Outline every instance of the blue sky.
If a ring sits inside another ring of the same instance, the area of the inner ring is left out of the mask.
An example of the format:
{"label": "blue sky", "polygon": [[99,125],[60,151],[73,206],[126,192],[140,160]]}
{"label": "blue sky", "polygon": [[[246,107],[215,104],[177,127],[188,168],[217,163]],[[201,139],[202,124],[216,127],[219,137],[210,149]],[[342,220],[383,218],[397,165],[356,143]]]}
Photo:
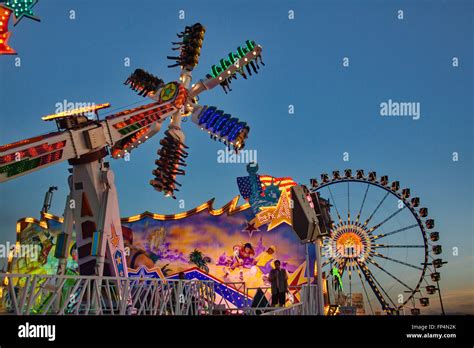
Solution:
{"label": "blue sky", "polygon": [[[324,172],[346,168],[372,170],[398,180],[418,196],[436,222],[444,249],[443,258],[449,262],[442,270],[442,285],[454,311],[468,311],[462,306],[468,299],[473,306],[473,142],[473,60],[472,2],[466,1],[324,1],[244,1],[240,2],[206,1],[76,1],[42,0],[33,9],[42,22],[25,19],[11,29],[10,45],[19,53],[22,67],[14,67],[15,56],[0,56],[0,143],[4,144],[53,130],[55,125],[41,121],[40,117],[54,112],[55,104],[65,99],[71,102],[110,102],[113,109],[145,101],[122,83],[135,68],[140,67],[168,81],[177,80],[178,69],[167,69],[166,56],[172,53],[170,43],[184,26],[200,21],[207,29],[199,65],[193,73],[196,79],[202,78],[218,60],[250,38],[263,46],[263,59],[266,65],[258,75],[232,84],[233,92],[227,95],[219,88],[201,95],[200,104],[214,105],[248,122],[251,128],[246,148],[257,150],[260,172],[277,176],[291,176],[302,184]],[[222,206],[238,193],[235,178],[246,174],[244,164],[218,164],[216,155],[222,144],[212,141],[190,121],[183,125],[189,150],[188,173],[181,181],[183,185],[177,199],[184,199],[186,211],[216,196],[216,206]],[[14,241],[15,221],[22,216],[38,216],[45,192],[50,185],[58,186],[51,211],[61,216],[66,193],[67,164],[63,163],[0,185],[0,242]],[[147,210],[161,213],[179,213],[178,200],[166,199],[149,185],[160,136],[156,136],[131,154],[131,162],[110,160],[115,171],[122,217]],[[379,116],[380,104],[389,100],[421,103],[421,119]],[[451,67],[452,57],[459,57],[459,68]],[[342,67],[343,56],[350,59],[350,67]],[[288,20],[288,10],[295,10],[295,20]],[[185,10],[185,21],[178,18],[178,10]],[[459,161],[452,162],[452,152],[459,152]],[[397,19],[398,9],[404,10],[404,20]],[[343,152],[349,152],[350,162],[343,162]],[[75,10],[76,20],[69,19],[69,10]],[[293,115],[287,114],[290,103],[296,109]],[[130,57],[131,67],[124,67],[125,57]],[[458,247],[459,255],[453,256],[453,247]]]}

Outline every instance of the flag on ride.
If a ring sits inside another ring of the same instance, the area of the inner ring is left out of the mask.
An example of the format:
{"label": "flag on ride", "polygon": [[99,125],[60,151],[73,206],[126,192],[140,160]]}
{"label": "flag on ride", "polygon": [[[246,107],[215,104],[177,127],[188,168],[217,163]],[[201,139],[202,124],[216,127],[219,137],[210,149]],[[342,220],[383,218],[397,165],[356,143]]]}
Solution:
{"label": "flag on ride", "polygon": [[[285,190],[290,189],[291,186],[295,186],[298,184],[290,177],[275,178],[269,175],[257,175],[257,184],[259,188],[259,193],[260,195],[265,188],[273,183],[275,185],[281,190]],[[245,177],[238,177],[237,181],[240,193],[244,199],[248,199],[252,193],[252,188],[250,179],[250,175]]]}
{"label": "flag on ride", "polygon": [[[237,178],[237,182],[240,193],[244,199],[249,199],[253,192],[252,191],[252,187],[250,179],[250,175],[245,177],[239,177]],[[262,190],[262,184],[259,178],[259,176],[257,176],[257,184],[259,188],[259,190],[258,194],[261,194]]]}
{"label": "flag on ride", "polygon": [[267,175],[260,175],[259,177],[262,184],[266,185],[264,186],[269,186],[272,182],[279,187],[280,190],[288,189],[292,186],[296,186],[297,184],[291,177],[287,177],[277,178]]}

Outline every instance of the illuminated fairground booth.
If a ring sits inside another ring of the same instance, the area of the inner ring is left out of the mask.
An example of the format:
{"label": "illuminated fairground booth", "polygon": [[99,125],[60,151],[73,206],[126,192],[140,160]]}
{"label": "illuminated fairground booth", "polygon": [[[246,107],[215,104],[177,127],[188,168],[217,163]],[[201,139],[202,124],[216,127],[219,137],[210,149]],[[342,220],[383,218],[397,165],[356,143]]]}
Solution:
{"label": "illuminated fairground booth", "polygon": [[[289,206],[289,188],[296,184],[289,178],[275,178],[260,175],[259,179],[266,195],[259,195],[260,204],[265,204],[276,214],[267,221],[261,220],[264,215],[254,214],[255,204],[246,203],[239,205],[239,196],[234,197],[231,201],[219,209],[213,208],[213,199],[191,210],[173,215],[164,215],[148,212],[121,219],[129,277],[168,279],[192,279],[212,282],[215,293],[214,297],[216,308],[227,313],[239,313],[240,309],[253,306],[257,297],[260,308],[270,304],[269,276],[275,260],[279,259],[288,273],[289,295],[286,300],[288,305],[299,302],[302,285],[306,283],[306,264],[305,247],[292,230]],[[29,218],[20,219],[17,224],[18,245],[37,244],[40,250],[39,257],[34,260],[27,257],[9,259],[8,272],[15,274],[57,274],[58,260],[55,256],[56,239],[62,229],[63,218],[43,212],[40,220]],[[67,247],[68,255],[66,275],[78,275],[78,252],[73,238]],[[251,193],[249,177],[239,178],[239,187],[249,201]],[[314,254],[311,269],[314,273]]]}

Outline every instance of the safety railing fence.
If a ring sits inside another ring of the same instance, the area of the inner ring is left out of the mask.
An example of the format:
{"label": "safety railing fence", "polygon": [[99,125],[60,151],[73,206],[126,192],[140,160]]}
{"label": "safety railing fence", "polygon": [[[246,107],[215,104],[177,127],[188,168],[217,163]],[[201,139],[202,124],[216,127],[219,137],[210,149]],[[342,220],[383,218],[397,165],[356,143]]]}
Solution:
{"label": "safety railing fence", "polygon": [[78,315],[194,315],[208,315],[214,312],[215,299],[214,286],[211,281],[191,280],[167,280],[144,278],[122,278],[87,276],[0,274],[0,312],[21,315],[37,314]]}
{"label": "safety railing fence", "polygon": [[275,309],[274,310],[265,312],[260,315],[267,315],[265,316],[272,315],[303,315],[307,314],[305,312],[304,303],[297,303],[299,304],[294,304],[288,307],[284,307]]}
{"label": "safety railing fence", "polygon": [[[85,276],[4,274],[0,273],[0,313],[8,313],[20,315],[39,314],[78,315],[296,315],[315,314],[316,298],[316,286],[309,287],[306,285],[290,286],[287,293],[285,307],[280,307],[272,304],[271,287],[247,288],[244,282],[224,283],[228,287],[235,290],[227,296],[216,296],[215,285],[212,281],[190,280],[165,280],[150,278],[124,278]],[[235,306],[237,302],[233,295],[245,300],[240,306]],[[307,296],[309,288],[312,296]]]}

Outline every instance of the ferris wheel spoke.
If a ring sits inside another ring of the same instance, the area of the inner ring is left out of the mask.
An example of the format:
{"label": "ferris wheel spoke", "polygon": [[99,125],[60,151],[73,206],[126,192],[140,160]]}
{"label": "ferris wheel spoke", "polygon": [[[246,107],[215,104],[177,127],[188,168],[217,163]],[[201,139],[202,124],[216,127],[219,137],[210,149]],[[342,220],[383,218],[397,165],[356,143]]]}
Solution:
{"label": "ferris wheel spoke", "polygon": [[350,184],[351,183],[347,182],[347,201],[348,217],[348,224],[351,220],[350,207]]}
{"label": "ferris wheel spoke", "polygon": [[361,202],[361,206],[358,213],[356,220],[356,222],[358,222],[362,213],[363,209],[366,199],[370,186],[368,183],[367,186],[362,203]]}
{"label": "ferris wheel spoke", "polygon": [[357,260],[357,265],[366,278],[366,280],[374,293],[376,297],[382,306],[383,309],[386,310],[390,309],[390,306],[385,298],[380,291],[380,290],[381,290],[393,305],[393,309],[397,307],[393,301],[384,289],[376,279],[366,265],[358,261]]}
{"label": "ferris wheel spoke", "polygon": [[364,226],[368,226],[367,225],[378,210],[388,196],[389,194],[389,192],[386,192],[385,196],[382,199],[377,206],[373,212],[369,217],[364,223]]}
{"label": "ferris wheel spoke", "polygon": [[405,209],[407,207],[405,206],[402,208],[398,209],[388,217],[381,222],[376,225],[375,225],[368,230],[368,234],[369,232],[370,234],[384,224],[390,220],[395,216]]}
{"label": "ferris wheel spoke", "polygon": [[375,282],[392,304],[393,306],[393,308],[397,308],[397,306],[390,296],[389,296],[388,292],[384,289],[378,280],[372,274],[373,281]]}
{"label": "ferris wheel spoke", "polygon": [[349,295],[351,306],[352,304],[352,267],[349,267],[348,271],[349,285]]}
{"label": "ferris wheel spoke", "polygon": [[374,252],[373,255],[379,257],[389,260],[393,262],[395,262],[418,270],[423,271],[423,269],[415,265],[402,261],[395,259],[389,257],[376,252]]}
{"label": "ferris wheel spoke", "polygon": [[338,268],[341,275],[342,276],[344,275],[344,271],[346,268],[347,260],[345,257],[342,264],[338,263]]}
{"label": "ferris wheel spoke", "polygon": [[333,202],[340,224],[342,222],[341,215],[340,217],[339,211],[337,207],[336,202],[333,196],[331,188],[328,185],[327,189],[328,188],[330,195],[331,198]]}
{"label": "ferris wheel spoke", "polygon": [[359,268],[356,268],[357,272],[359,278],[364,292],[367,299],[367,301],[369,305],[372,315],[374,315],[374,313],[369,296],[368,295],[364,282],[362,278],[361,273]]}
{"label": "ferris wheel spoke", "polygon": [[415,290],[411,288],[411,287],[406,284],[401,280],[392,274],[381,266],[376,262],[375,261],[370,259],[369,262],[370,262],[375,266],[387,274],[402,285],[408,289],[413,292]]}
{"label": "ferris wheel spoke", "polygon": [[426,246],[422,245],[395,245],[379,244],[375,244],[375,245],[371,247],[376,248],[423,248]]}
{"label": "ferris wheel spoke", "polygon": [[371,239],[375,240],[378,239],[391,235],[408,230],[419,226],[418,224],[414,224],[412,225],[392,231],[391,232],[378,235],[372,237],[374,238]]}

